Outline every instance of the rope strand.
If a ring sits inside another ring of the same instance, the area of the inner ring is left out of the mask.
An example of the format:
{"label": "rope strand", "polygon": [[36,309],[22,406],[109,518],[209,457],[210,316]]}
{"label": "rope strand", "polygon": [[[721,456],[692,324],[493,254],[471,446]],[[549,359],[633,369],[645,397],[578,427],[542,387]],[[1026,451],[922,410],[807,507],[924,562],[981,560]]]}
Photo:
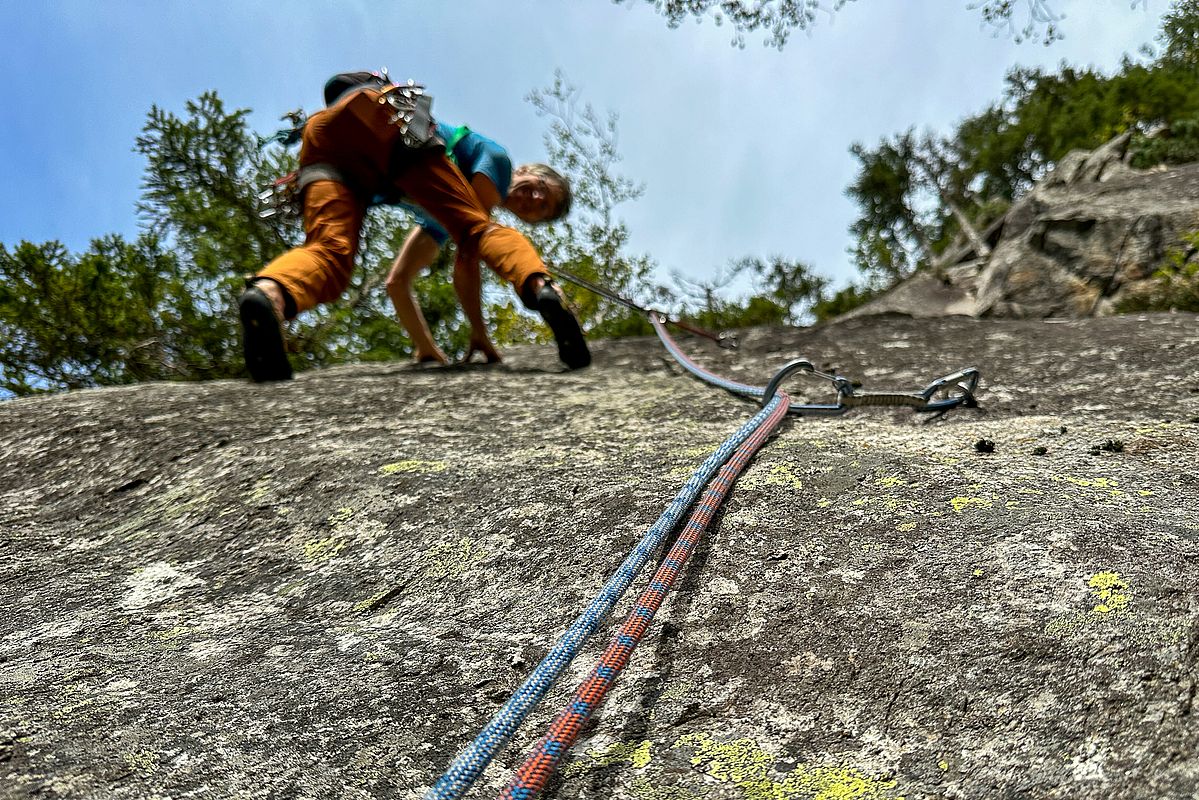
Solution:
{"label": "rope strand", "polygon": [[651,621],[679,576],[715,513],[723,503],[730,488],[787,413],[790,398],[779,392],[767,408],[772,410],[752,435],[741,445],[712,482],[692,514],[683,532],[659,566],[651,581],[589,675],[579,686],[571,699],[550,725],[548,733],[531,751],[500,795],[501,800],[532,800],[543,791],[561,760],[571,748],[583,726],[600,705],[649,628]]}

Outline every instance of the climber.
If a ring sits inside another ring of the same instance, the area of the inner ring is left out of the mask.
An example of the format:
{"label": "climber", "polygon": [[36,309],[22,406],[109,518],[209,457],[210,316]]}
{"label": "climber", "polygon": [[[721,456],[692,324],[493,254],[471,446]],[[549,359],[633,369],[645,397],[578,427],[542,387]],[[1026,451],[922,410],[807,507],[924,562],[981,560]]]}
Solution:
{"label": "climber", "polygon": [[[578,322],[529,241],[516,230],[491,222],[487,204],[495,195],[483,199],[446,153],[446,144],[431,116],[431,98],[416,84],[397,85],[371,72],[336,74],[325,86],[326,107],[308,119],[302,129],[298,189],[301,193],[306,243],[280,256],[255,275],[238,300],[246,364],[254,381],[286,380],[293,374],[284,349],[281,321],[339,297],[350,281],[362,221],[368,206],[405,200],[416,204],[454,239],[458,249],[454,287],[471,328],[469,352],[480,352],[492,362],[500,357],[487,334],[482,316],[477,262],[481,260],[514,288],[526,307],[538,311],[554,334],[561,360],[572,369],[588,366],[591,357]],[[514,175],[505,203],[513,212],[532,221],[565,212],[570,200],[565,181],[554,188],[544,174],[529,174],[523,179]],[[416,331],[412,338],[424,349],[420,356],[436,359],[440,353]],[[396,264],[400,274],[412,269],[402,253]]]}

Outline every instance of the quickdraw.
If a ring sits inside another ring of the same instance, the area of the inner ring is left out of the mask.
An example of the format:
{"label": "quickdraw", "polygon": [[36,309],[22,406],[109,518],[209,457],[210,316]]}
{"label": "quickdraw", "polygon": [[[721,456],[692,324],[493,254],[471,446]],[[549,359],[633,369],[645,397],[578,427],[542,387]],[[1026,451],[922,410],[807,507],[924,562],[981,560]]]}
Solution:
{"label": "quickdraw", "polygon": [[647,316],[666,348],[679,363],[702,379],[739,395],[760,398],[767,403],[787,377],[801,371],[832,383],[836,392],[836,402],[827,404],[791,403],[789,413],[797,415],[841,415],[854,408],[869,407],[907,407],[922,413],[944,412],[958,407],[972,407],[976,406],[975,393],[980,377],[979,371],[971,366],[933,381],[921,391],[913,393],[859,391],[848,377],[818,371],[810,361],[802,359],[790,362],[781,369],[764,388],[729,381],[699,368],[665,333],[664,326],[670,325],[711,340],[726,349],[736,349],[739,343],[735,334],[728,332],[713,333],[679,320],[672,319],[662,312],[645,308],[619,294],[556,266],[550,266],[551,272],[560,278]]}
{"label": "quickdraw", "polygon": [[810,361],[800,359],[789,363],[779,370],[765,388],[763,397],[772,397],[784,380],[791,375],[801,371],[832,382],[837,394],[837,402],[832,404],[792,404],[790,413],[801,415],[841,415],[854,408],[871,406],[894,407],[905,406],[917,412],[941,412],[960,407],[975,407],[977,403],[974,394],[981,375],[976,368],[967,368],[935,380],[918,393],[880,392],[856,392],[853,382],[843,376],[818,371]]}

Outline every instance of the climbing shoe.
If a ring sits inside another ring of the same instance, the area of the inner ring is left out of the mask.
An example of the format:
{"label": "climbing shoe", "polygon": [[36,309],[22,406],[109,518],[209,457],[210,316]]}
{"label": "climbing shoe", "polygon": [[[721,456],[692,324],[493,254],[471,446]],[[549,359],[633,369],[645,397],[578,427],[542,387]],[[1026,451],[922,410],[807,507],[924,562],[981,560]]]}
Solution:
{"label": "climbing shoe", "polygon": [[251,285],[239,297],[239,310],[243,333],[243,349],[246,366],[253,380],[259,382],[287,380],[292,378],[292,368],[287,358],[281,326],[270,298],[256,286]]}
{"label": "climbing shoe", "polygon": [[581,328],[575,316],[567,306],[564,297],[552,281],[547,280],[536,294],[536,303],[535,307],[551,330],[558,346],[560,360],[573,370],[587,367],[591,362],[591,356]]}

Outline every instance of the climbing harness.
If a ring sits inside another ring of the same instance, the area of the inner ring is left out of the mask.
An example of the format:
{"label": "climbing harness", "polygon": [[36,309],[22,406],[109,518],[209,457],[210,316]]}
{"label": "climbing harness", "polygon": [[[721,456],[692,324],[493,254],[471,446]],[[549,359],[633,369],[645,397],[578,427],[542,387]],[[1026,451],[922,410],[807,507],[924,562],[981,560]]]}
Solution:
{"label": "climbing harness", "polygon": [[269,218],[278,214],[285,219],[300,220],[303,215],[302,197],[305,188],[313,182],[324,180],[334,181],[349,186],[353,186],[348,178],[334,165],[326,163],[316,163],[301,167],[297,170],[274,181],[272,185],[259,194],[259,199],[264,208],[258,213],[261,218]]}
{"label": "climbing harness", "polygon": [[[605,297],[645,312],[664,346],[682,366],[706,382],[740,395],[763,399],[763,408],[703,463],[585,611],[575,620],[538,666],[425,795],[425,800],[459,800],[513,735],[601,623],[681,515],[693,503],[701,487],[708,487],[681,534],[598,662],[503,789],[500,800],[532,800],[544,789],[557,767],[630,658],[703,533],[734,481],[788,413],[839,414],[859,406],[906,406],[918,411],[943,411],[973,404],[980,373],[971,367],[938,379],[918,393],[859,393],[847,378],[817,371],[809,361],[792,361],[776,373],[764,388],[727,380],[699,366],[680,349],[666,331],[667,318],[659,312],[646,310],[597,286]],[[804,372],[831,382],[837,392],[837,403],[822,405],[796,404],[778,387],[795,372]],[[587,282],[554,268],[553,274],[590,289]]]}
{"label": "climbing harness", "polygon": [[[411,80],[401,84],[392,83],[384,67],[379,73],[348,87],[331,100],[335,103],[355,92],[370,88],[378,92],[375,102],[390,108],[389,124],[398,128],[400,141],[405,147],[416,149],[427,147],[436,138],[436,127],[431,111],[432,97],[426,93],[424,86]],[[275,180],[258,194],[260,204],[259,217],[264,219],[276,216],[292,221],[302,219],[303,207],[302,202],[303,192],[307,185],[318,180],[333,180],[354,188],[337,167],[327,163],[303,165],[297,170]],[[282,116],[292,124],[269,137],[259,139],[259,149],[274,141],[288,148],[300,141],[307,118],[302,110],[296,110]],[[455,130],[446,147],[446,152],[453,160],[453,149],[470,130],[463,126]],[[372,107],[370,101],[356,96],[348,99],[347,104]],[[391,201],[384,198],[372,198],[371,203]],[[364,117],[368,112],[359,109],[357,114]]]}

